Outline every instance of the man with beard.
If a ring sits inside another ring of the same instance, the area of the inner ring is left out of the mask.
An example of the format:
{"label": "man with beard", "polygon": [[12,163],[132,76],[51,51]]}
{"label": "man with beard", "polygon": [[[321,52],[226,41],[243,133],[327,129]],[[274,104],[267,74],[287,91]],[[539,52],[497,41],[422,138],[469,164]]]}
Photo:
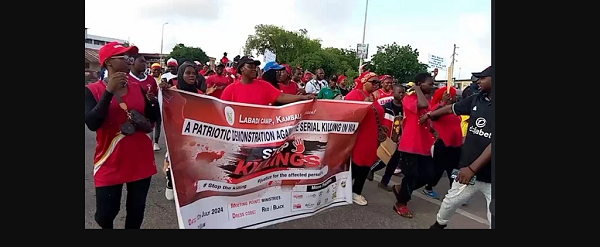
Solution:
{"label": "man with beard", "polygon": [[478,78],[477,83],[481,89],[481,93],[473,95],[457,103],[443,107],[437,110],[428,113],[421,117],[420,122],[424,123],[431,118],[436,118],[453,113],[456,115],[470,115],[468,132],[464,142],[459,165],[460,169],[451,187],[443,200],[437,215],[437,220],[429,229],[444,229],[447,225],[451,216],[460,205],[468,201],[475,193],[479,191],[483,193],[486,200],[488,212],[487,217],[491,227],[492,216],[490,211],[491,195],[491,186],[492,128],[493,111],[492,104],[492,75],[494,74],[493,67],[490,66],[480,73],[474,73],[473,75]]}
{"label": "man with beard", "polygon": [[425,96],[431,94],[434,82],[432,76],[427,73],[420,73],[415,78],[415,85],[412,89],[412,93],[407,94],[402,101],[403,111],[405,115],[401,138],[400,138],[398,150],[402,152],[404,162],[402,168],[403,178],[401,184],[393,187],[393,191],[396,197],[397,201],[394,206],[394,211],[403,217],[410,218],[413,216],[406,203],[411,200],[411,195],[413,191],[422,187],[432,180],[433,172],[433,159],[431,155],[431,147],[435,140],[429,123],[419,124],[419,117],[429,112],[430,100]]}
{"label": "man with beard", "polygon": [[176,86],[177,84],[177,71],[178,63],[176,59],[172,58],[171,58],[167,60],[167,67],[166,72],[162,75],[161,80],[162,81],[163,81],[171,86]]}
{"label": "man with beard", "polygon": [[210,88],[215,87],[216,88],[214,92],[210,95],[219,98],[220,98],[223,91],[232,81],[231,77],[229,77],[224,73],[225,65],[223,64],[219,64],[216,68],[216,74],[208,77],[206,80],[206,86]]}
{"label": "man with beard", "polygon": [[328,82],[324,79],[325,77],[324,69],[320,68],[316,70],[316,78],[309,81],[306,85],[305,90],[307,94],[318,94],[320,90],[328,86]]}

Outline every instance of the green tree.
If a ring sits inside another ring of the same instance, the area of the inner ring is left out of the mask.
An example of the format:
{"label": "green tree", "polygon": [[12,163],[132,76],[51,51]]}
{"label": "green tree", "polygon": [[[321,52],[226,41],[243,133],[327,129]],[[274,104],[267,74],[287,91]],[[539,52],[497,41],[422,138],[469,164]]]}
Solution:
{"label": "green tree", "polygon": [[206,54],[201,48],[197,47],[187,47],[183,44],[177,44],[172,50],[170,54],[170,57],[178,59],[185,58],[190,59],[194,61],[198,61],[203,64],[206,64],[209,60],[208,56]]}
{"label": "green tree", "polygon": [[305,28],[295,32],[286,30],[280,27],[272,25],[265,25],[261,24],[256,26],[254,35],[249,35],[244,50],[244,54],[250,54],[254,51],[259,55],[264,55],[265,50],[267,49],[275,53],[277,62],[282,63],[288,63],[303,55],[321,50],[321,44],[319,39],[310,39],[308,36],[308,32]]}
{"label": "green tree", "polygon": [[395,43],[377,47],[377,53],[372,57],[371,62],[375,68],[375,72],[380,75],[387,74],[398,78],[400,83],[404,83],[415,80],[413,79],[418,73],[422,73],[427,71],[428,66],[418,61],[419,53],[417,49],[413,49],[410,45],[400,46]]}

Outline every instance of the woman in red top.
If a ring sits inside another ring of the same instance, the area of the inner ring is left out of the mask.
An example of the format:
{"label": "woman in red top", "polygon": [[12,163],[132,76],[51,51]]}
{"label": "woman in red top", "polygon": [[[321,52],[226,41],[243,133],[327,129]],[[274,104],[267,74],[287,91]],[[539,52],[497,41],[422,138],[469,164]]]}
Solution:
{"label": "woman in red top", "polygon": [[289,94],[298,94],[298,85],[294,82],[291,79],[292,72],[291,68],[288,64],[284,64],[282,65],[285,69],[280,71],[279,78],[279,87],[281,91],[281,92]]}
{"label": "woman in red top", "polygon": [[96,206],[95,221],[104,229],[113,229],[113,222],[119,211],[123,184],[127,184],[126,215],[125,228],[140,228],[144,215],[146,199],[150,184],[151,176],[156,174],[152,141],[147,134],[152,131],[152,127],[142,130],[136,129],[133,134],[125,135],[121,132],[120,126],[129,121],[125,110],[135,110],[144,115],[151,122],[156,121],[155,113],[158,103],[155,98],[146,94],[139,83],[128,81],[128,74],[134,59],[131,55],[138,54],[138,48],[134,46],[125,47],[116,42],[111,42],[102,47],[99,52],[99,61],[103,68],[107,70],[109,74],[108,78],[85,86],[85,122],[88,129],[96,132],[97,143],[94,158],[94,179],[96,190]]}
{"label": "woman in red top", "polygon": [[223,92],[221,98],[222,100],[242,103],[262,105],[271,105],[277,103],[282,104],[286,104],[298,101],[305,100],[314,99],[315,95],[293,95],[283,93],[268,82],[261,80],[257,80],[257,66],[260,65],[260,61],[244,56],[238,61],[238,70],[242,77],[241,79],[228,86]]}
{"label": "woman in red top", "polygon": [[376,74],[368,71],[362,74],[356,81],[356,87],[346,95],[345,100],[373,102],[371,107],[357,129],[357,136],[351,159],[352,171],[352,176],[354,180],[353,189],[353,202],[361,206],[368,205],[366,199],[361,195],[370,167],[378,161],[377,150],[379,145],[378,138],[378,122],[383,124],[384,118],[384,111],[381,105],[374,101],[373,93],[379,88],[380,84]]}
{"label": "woman in red top", "polygon": [[[389,75],[383,75],[378,77],[379,81],[381,81],[381,88],[373,93],[375,101],[383,98],[390,97],[390,102],[392,98],[393,100],[393,93],[392,86],[393,78]],[[381,105],[388,103],[386,102]]]}
{"label": "woman in red top", "polygon": [[[432,125],[436,132],[438,137],[434,144],[433,154],[434,170],[434,176],[432,181],[428,183],[422,192],[430,197],[439,198],[437,194],[433,189],[438,183],[445,170],[451,185],[453,181],[451,177],[453,169],[457,169],[459,164],[461,152],[462,140],[461,117],[453,114],[449,114],[438,118],[432,118]],[[450,105],[456,102],[456,89],[450,86],[450,93],[447,93],[447,88],[443,87],[436,90],[433,95],[431,111],[435,110],[447,105]]]}

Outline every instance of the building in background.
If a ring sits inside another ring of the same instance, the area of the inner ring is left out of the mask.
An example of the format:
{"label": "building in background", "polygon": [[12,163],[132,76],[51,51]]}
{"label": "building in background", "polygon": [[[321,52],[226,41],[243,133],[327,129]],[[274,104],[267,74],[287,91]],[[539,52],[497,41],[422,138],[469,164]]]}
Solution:
{"label": "building in background", "polygon": [[85,28],[85,48],[93,49],[98,50],[104,45],[107,43],[112,42],[118,42],[123,44],[128,42],[125,40],[94,35],[88,34],[88,30],[89,29]]}
{"label": "building in background", "polygon": [[[472,82],[470,78],[468,79],[459,79],[453,78],[453,85],[461,90],[463,90],[472,83],[470,82]],[[434,83],[440,87],[442,87],[446,85],[448,80],[435,80],[435,82]]]}

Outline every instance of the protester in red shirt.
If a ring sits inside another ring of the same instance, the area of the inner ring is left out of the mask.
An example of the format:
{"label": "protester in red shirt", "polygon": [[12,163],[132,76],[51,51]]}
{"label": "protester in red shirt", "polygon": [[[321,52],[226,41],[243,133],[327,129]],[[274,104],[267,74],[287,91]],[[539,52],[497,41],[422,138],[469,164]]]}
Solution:
{"label": "protester in red shirt", "polygon": [[283,64],[282,66],[286,69],[280,71],[279,78],[279,87],[281,91],[281,92],[289,94],[298,94],[298,86],[295,82],[291,81],[291,77],[292,73],[291,67],[287,64]]}
{"label": "protester in red shirt", "polygon": [[178,63],[176,59],[172,58],[171,58],[167,60],[167,69],[165,73],[161,76],[161,81],[164,81],[172,86],[176,86],[177,84],[177,71]]}
{"label": "protester in red shirt", "polygon": [[206,72],[207,72],[209,68],[208,65],[203,65],[201,70],[199,71],[199,75],[204,76]]}
{"label": "protester in red shirt", "polygon": [[154,115],[158,106],[156,98],[146,94],[138,82],[129,82],[128,75],[131,65],[134,61],[133,55],[138,54],[138,48],[134,46],[126,47],[116,42],[111,42],[99,49],[99,60],[102,67],[102,72],[108,71],[108,78],[85,86],[85,125],[92,131],[96,131],[96,149],[94,157],[94,179],[96,190],[96,206],[95,221],[104,229],[112,229],[114,220],[119,212],[123,185],[127,183],[127,215],[125,221],[125,228],[135,228],[139,229],[143,221],[147,194],[149,189],[151,177],[156,171],[152,142],[146,133],[152,132],[152,127],[149,123],[139,120],[135,122],[139,125],[133,125],[128,118],[128,113],[134,110],[145,116],[151,122],[157,121]]}
{"label": "protester in red shirt", "polygon": [[397,202],[394,206],[394,210],[403,217],[412,218],[412,214],[406,205],[410,201],[412,192],[428,183],[433,175],[433,160],[431,156],[431,147],[435,140],[431,128],[428,123],[424,124],[419,124],[419,119],[421,115],[425,115],[430,109],[430,103],[425,95],[431,93],[433,85],[433,80],[432,76],[426,73],[420,73],[415,78],[415,85],[412,92],[406,95],[403,99],[402,104],[405,117],[402,123],[402,133],[399,143],[398,150],[402,152],[402,156],[404,160],[402,171],[404,175],[401,185],[394,186],[393,191],[397,198]]}
{"label": "protester in red shirt", "polygon": [[367,201],[362,194],[363,187],[371,166],[378,161],[377,150],[379,144],[378,139],[379,131],[378,124],[383,124],[384,120],[384,111],[381,105],[374,101],[372,93],[379,88],[380,82],[375,73],[367,71],[362,74],[357,80],[357,84],[355,88],[345,96],[345,100],[373,102],[371,107],[357,129],[357,136],[351,157],[352,175],[354,182],[352,189],[353,193],[353,202],[362,206],[367,205]]}
{"label": "protester in red shirt", "polygon": [[214,75],[209,76],[206,80],[207,87],[214,87],[217,89],[210,95],[219,98],[220,98],[223,91],[230,83],[231,85],[231,77],[227,76],[224,72],[225,66],[226,65],[220,64],[216,66],[216,74]]}
{"label": "protester in red shirt", "polygon": [[[440,198],[433,189],[438,183],[445,171],[449,179],[451,185],[453,181],[451,177],[452,171],[458,168],[460,160],[462,141],[463,143],[461,124],[462,120],[460,116],[452,114],[431,119],[432,125],[439,137],[435,142],[433,152],[434,176],[422,192],[424,194],[434,198]],[[435,110],[447,105],[450,105],[456,102],[456,89],[450,86],[450,93],[447,93],[447,88],[443,87],[436,90],[433,95],[432,102],[433,106],[430,110]]]}
{"label": "protester in red shirt", "polygon": [[292,69],[292,74],[291,79],[292,77],[292,82],[296,84],[298,89],[298,94],[306,94],[306,92],[304,88],[305,86],[306,85],[302,82],[303,72],[302,68],[298,67],[296,67]]}
{"label": "protester in red shirt", "polygon": [[223,55],[222,59],[220,61],[222,65],[228,65],[226,64],[230,61],[229,60],[227,57],[227,53],[226,51]]}
{"label": "protester in red shirt", "polygon": [[[373,94],[376,100],[378,100],[382,98],[391,97],[393,98],[393,93],[392,86],[393,78],[389,75],[381,75],[383,76],[379,76],[379,80],[380,80],[382,84],[380,89],[374,92]],[[387,103],[386,101],[384,104]]]}
{"label": "protester in red shirt", "polygon": [[[154,97],[158,96],[158,85],[155,78],[148,76],[144,73],[146,69],[146,61],[144,56],[137,54],[135,58],[134,62],[129,74],[129,82],[135,82],[140,84],[145,92],[151,96],[149,97]],[[161,150],[158,143],[160,134],[155,132],[154,137],[153,151]],[[160,110],[155,113],[157,116],[157,122],[152,124],[160,125]],[[160,129],[157,130],[160,131]]]}
{"label": "protester in red shirt", "polygon": [[227,87],[222,94],[221,99],[223,100],[235,102],[262,105],[271,105],[275,103],[285,104],[303,100],[315,99],[313,95],[295,95],[280,93],[282,92],[265,81],[256,79],[257,73],[257,66],[260,65],[260,61],[245,56],[242,57],[238,63],[238,70],[243,77]]}

